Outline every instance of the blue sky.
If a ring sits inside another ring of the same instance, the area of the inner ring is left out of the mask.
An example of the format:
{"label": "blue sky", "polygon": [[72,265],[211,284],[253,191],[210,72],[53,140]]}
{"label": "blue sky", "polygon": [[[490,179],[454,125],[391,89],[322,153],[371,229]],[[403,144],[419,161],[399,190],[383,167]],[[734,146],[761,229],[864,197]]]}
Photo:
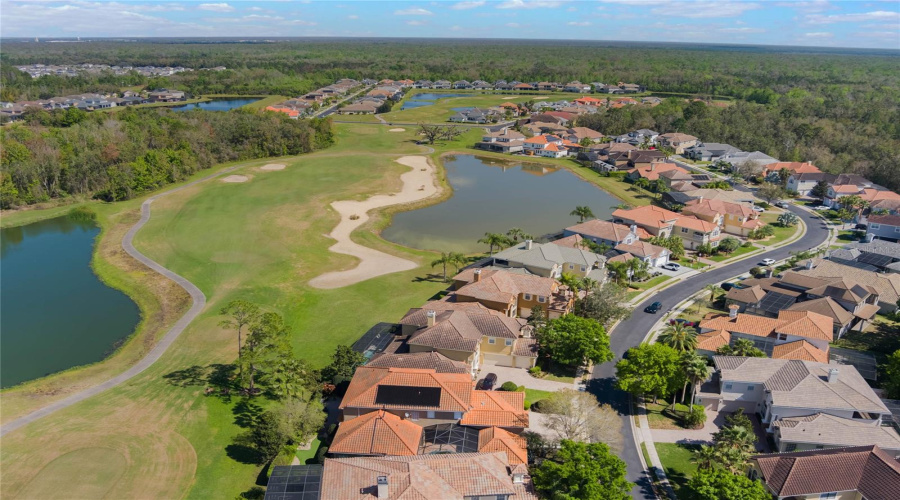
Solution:
{"label": "blue sky", "polygon": [[900,49],[900,1],[826,1],[766,1],[734,0],[704,1],[616,0],[575,1],[551,0],[385,1],[244,1],[212,0],[202,1],[0,0],[0,35],[7,37],[29,37],[276,36],[335,36],[552,39],[695,42],[882,48]]}

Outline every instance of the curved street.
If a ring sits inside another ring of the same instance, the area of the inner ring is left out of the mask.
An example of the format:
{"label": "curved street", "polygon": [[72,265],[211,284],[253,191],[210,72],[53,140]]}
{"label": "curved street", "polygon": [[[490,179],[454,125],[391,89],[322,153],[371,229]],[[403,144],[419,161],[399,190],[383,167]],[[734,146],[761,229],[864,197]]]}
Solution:
{"label": "curved street", "polygon": [[[751,258],[689,277],[651,296],[636,306],[630,318],[619,323],[610,333],[610,346],[615,356],[615,361],[601,364],[594,369],[588,390],[597,396],[601,402],[610,404],[622,415],[625,445],[620,457],[627,463],[627,479],[636,484],[631,493],[632,498],[649,500],[656,498],[650,485],[649,472],[644,469],[640,457],[641,451],[635,444],[632,426],[629,420],[633,418],[630,407],[628,394],[615,388],[615,364],[627,350],[640,344],[663,313],[673,308],[684,299],[703,289],[708,284],[721,283],[735,276],[746,272],[763,258],[779,260],[790,257],[791,252],[805,251],[815,247],[827,240],[830,232],[822,219],[792,205],[790,210],[801,218],[807,226],[806,235],[785,246],[755,255]],[[644,313],[644,308],[654,301],[662,302],[662,308],[659,314]]]}

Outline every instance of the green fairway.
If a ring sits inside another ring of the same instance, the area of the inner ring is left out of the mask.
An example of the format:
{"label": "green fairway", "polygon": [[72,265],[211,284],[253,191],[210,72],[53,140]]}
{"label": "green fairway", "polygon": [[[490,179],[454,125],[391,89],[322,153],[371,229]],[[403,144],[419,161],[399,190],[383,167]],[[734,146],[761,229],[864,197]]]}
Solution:
{"label": "green fairway", "polygon": [[[452,97],[439,99],[432,105],[400,110],[403,101],[395,105],[393,111],[379,115],[387,122],[410,123],[448,123],[448,119],[454,114],[453,108],[470,107],[486,108],[499,105],[505,102],[522,103],[531,100],[535,96],[474,95],[470,97]],[[408,95],[405,100],[410,99]]]}

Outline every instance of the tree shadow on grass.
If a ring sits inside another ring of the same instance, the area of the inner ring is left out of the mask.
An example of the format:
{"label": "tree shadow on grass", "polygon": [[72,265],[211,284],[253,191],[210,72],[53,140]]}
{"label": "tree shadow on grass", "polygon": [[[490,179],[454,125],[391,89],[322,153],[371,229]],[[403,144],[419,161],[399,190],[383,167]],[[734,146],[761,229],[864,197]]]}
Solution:
{"label": "tree shadow on grass", "polygon": [[251,464],[256,465],[261,464],[263,460],[262,456],[253,445],[249,433],[243,433],[235,438],[232,444],[228,445],[225,449],[228,456],[232,459],[243,464]]}
{"label": "tree shadow on grass", "polygon": [[[418,276],[412,279],[412,282],[416,283],[427,282],[435,282],[433,283],[445,282],[442,274],[434,273],[430,273],[423,276]],[[449,283],[449,274],[448,279],[447,283]]]}
{"label": "tree shadow on grass", "polygon": [[247,399],[243,399],[236,404],[231,410],[235,417],[235,424],[243,428],[250,428],[256,425],[260,415],[265,411],[262,407],[252,401]]}
{"label": "tree shadow on grass", "polygon": [[231,401],[231,394],[235,388],[234,373],[236,368],[234,364],[211,364],[206,366],[194,365],[188,368],[167,373],[163,377],[169,384],[180,387],[207,387],[206,396],[218,396],[226,402]]}
{"label": "tree shadow on grass", "polygon": [[181,387],[200,386],[204,385],[206,381],[206,368],[198,365],[194,365],[190,367],[182,370],[177,370],[163,375],[163,378],[167,380],[170,384]]}

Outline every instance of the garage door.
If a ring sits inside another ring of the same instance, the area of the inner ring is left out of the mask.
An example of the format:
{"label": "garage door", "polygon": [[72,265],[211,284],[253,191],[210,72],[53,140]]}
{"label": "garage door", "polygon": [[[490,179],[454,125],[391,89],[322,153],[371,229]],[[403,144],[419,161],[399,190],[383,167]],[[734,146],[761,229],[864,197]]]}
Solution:
{"label": "garage door", "polygon": [[725,401],[719,409],[720,412],[734,412],[739,409],[743,408],[745,413],[756,413],[756,408],[757,404],[753,401]]}
{"label": "garage door", "polygon": [[484,353],[484,360],[493,364],[500,366],[505,366],[510,367],[514,366],[511,356],[500,354],[496,354]]}

